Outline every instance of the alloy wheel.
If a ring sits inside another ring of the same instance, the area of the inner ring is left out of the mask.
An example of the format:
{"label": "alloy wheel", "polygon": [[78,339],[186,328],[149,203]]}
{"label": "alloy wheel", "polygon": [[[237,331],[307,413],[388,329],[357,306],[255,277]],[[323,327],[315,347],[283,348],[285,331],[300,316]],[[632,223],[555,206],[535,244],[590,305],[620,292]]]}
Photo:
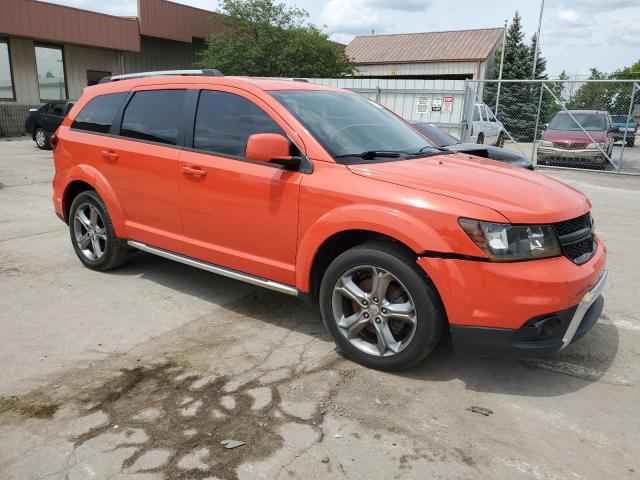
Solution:
{"label": "alloy wheel", "polygon": [[76,243],[83,256],[91,261],[97,261],[104,255],[106,248],[106,243],[107,239],[104,221],[99,211],[93,204],[87,203],[83,203],[76,209],[74,217],[74,234]]}
{"label": "alloy wheel", "polygon": [[35,140],[38,147],[41,148],[45,147],[46,143],[46,136],[43,130],[42,129],[38,129],[35,136]]}
{"label": "alloy wheel", "polygon": [[334,287],[332,297],[333,316],[341,333],[353,346],[366,353],[379,357],[396,355],[404,350],[411,342],[415,334],[417,322],[415,304],[407,289],[398,278],[391,273],[379,267],[368,265],[362,265],[350,269],[339,278]]}

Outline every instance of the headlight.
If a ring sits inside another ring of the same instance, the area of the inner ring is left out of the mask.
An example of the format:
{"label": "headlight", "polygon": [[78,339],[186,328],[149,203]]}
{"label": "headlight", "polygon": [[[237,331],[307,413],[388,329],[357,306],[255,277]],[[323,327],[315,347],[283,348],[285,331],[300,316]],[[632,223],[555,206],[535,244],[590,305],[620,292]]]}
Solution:
{"label": "headlight", "polygon": [[553,145],[553,143],[551,141],[541,140],[538,142],[539,146],[544,147],[552,147]]}
{"label": "headlight", "polygon": [[587,145],[587,149],[597,149],[599,148],[604,150],[606,146],[606,144],[604,143],[591,143]]}
{"label": "headlight", "polygon": [[488,255],[491,261],[501,262],[547,258],[562,255],[555,231],[550,225],[521,225],[499,224],[464,218],[460,218],[459,224],[477,246]]}

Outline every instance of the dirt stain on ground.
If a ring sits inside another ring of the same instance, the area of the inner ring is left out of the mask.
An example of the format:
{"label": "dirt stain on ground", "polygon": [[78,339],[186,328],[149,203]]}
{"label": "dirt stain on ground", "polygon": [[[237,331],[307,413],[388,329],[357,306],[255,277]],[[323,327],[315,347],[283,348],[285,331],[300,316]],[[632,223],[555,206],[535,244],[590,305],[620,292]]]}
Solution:
{"label": "dirt stain on ground", "polygon": [[44,419],[48,419],[52,418],[59,408],[59,404],[54,402],[48,401],[42,398],[40,393],[19,396],[0,397],[0,414],[8,412],[16,414],[27,418]]}

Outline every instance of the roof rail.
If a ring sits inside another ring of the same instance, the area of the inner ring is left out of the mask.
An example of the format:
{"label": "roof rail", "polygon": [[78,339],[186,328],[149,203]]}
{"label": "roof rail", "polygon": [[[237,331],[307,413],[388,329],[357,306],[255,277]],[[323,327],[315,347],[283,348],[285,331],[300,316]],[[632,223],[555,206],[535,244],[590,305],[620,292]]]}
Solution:
{"label": "roof rail", "polygon": [[99,82],[100,84],[115,81],[123,80],[156,76],[224,76],[219,70],[213,69],[203,69],[199,70],[174,70],[158,71],[142,72],[109,76],[103,77]]}

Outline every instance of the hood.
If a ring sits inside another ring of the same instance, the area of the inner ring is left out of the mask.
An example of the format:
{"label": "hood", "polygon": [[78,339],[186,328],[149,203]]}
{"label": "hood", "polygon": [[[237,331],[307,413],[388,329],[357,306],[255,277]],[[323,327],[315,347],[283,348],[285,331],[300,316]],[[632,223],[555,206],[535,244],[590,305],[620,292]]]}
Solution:
{"label": "hood", "polygon": [[[545,140],[555,142],[580,143],[592,143],[592,140],[584,132],[580,131],[552,130],[547,130],[542,133],[542,140]],[[606,138],[606,132],[599,130],[595,131],[587,131],[595,143],[596,142],[604,142]]]}
{"label": "hood", "polygon": [[532,162],[526,157],[519,153],[503,148],[486,145],[482,145],[469,143],[461,143],[445,147],[445,149],[454,152],[460,152],[475,156],[486,158],[526,168],[531,168]]}
{"label": "hood", "polygon": [[[580,216],[590,209],[590,203],[584,194],[562,183],[545,176],[520,168],[485,159],[459,153],[454,154],[379,163],[357,164],[347,166],[352,173],[366,177],[450,197],[491,208],[501,214],[512,223],[551,223],[566,220]],[[459,214],[464,217],[464,211]]]}

